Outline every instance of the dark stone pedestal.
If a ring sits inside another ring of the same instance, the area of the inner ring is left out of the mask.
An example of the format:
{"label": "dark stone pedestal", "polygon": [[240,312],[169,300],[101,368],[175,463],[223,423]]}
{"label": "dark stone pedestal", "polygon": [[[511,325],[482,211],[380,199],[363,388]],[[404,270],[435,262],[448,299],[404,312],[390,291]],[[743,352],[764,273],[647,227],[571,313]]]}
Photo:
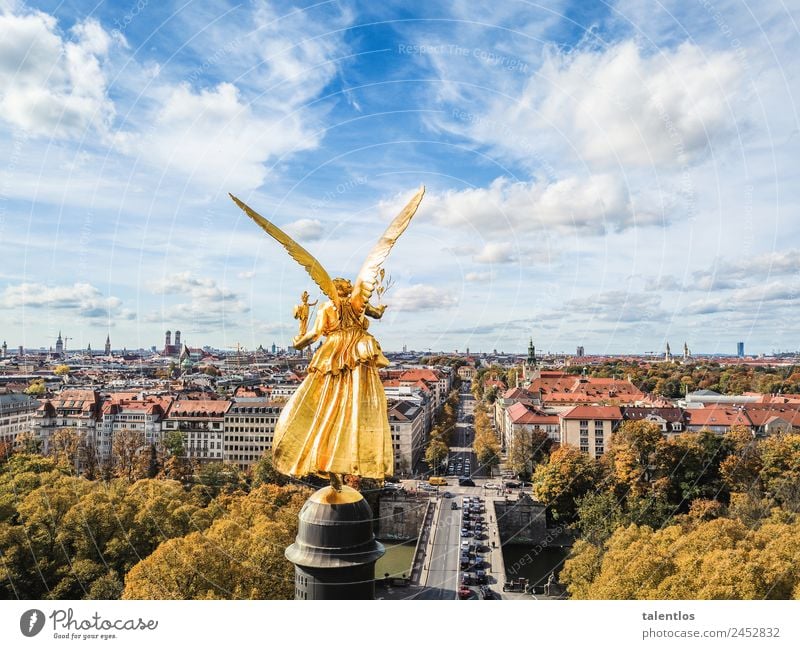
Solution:
{"label": "dark stone pedestal", "polygon": [[296,565],[295,578],[295,599],[324,600],[343,600],[374,599],[374,564],[385,552],[384,546],[375,540],[373,529],[373,515],[370,507],[359,492],[345,485],[340,493],[328,487],[318,490],[306,502],[300,512],[298,533],[295,542],[285,550],[285,557]]}

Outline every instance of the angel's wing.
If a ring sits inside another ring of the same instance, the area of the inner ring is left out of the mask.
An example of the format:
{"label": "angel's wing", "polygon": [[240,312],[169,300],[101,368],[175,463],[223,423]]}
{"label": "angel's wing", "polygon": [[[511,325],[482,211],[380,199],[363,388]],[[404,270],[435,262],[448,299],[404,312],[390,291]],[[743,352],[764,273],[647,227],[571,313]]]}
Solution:
{"label": "angel's wing", "polygon": [[338,302],[338,295],[334,284],[328,273],[316,259],[306,250],[278,227],[254,211],[247,205],[231,194],[229,194],[233,201],[255,222],[286,249],[291,257],[301,264],[324,293],[334,302]]}
{"label": "angel's wing", "polygon": [[358,275],[351,293],[351,302],[357,312],[362,312],[377,285],[380,268],[400,235],[404,232],[418,208],[425,192],[425,188],[423,185],[416,194],[396,218],[392,222],[369,254]]}

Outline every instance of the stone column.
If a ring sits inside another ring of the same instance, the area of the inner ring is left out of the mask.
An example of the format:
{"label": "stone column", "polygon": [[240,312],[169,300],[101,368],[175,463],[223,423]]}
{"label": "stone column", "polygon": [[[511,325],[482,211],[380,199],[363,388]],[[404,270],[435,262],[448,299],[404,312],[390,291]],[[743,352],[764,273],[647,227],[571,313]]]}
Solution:
{"label": "stone column", "polygon": [[344,486],[340,492],[329,486],[317,491],[306,501],[299,515],[299,527],[295,542],[285,550],[285,557],[295,565],[295,599],[322,600],[353,600],[374,599],[374,564],[385,552],[383,545],[375,540],[373,529],[373,514],[368,504],[357,490]]}

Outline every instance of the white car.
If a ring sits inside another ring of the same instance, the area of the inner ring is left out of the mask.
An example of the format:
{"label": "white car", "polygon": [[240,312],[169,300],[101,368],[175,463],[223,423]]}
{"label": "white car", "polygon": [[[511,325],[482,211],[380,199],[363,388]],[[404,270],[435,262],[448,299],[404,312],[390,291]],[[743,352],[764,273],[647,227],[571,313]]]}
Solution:
{"label": "white car", "polygon": [[484,488],[488,489],[499,490],[501,489],[500,485],[499,485],[495,483],[485,483]]}

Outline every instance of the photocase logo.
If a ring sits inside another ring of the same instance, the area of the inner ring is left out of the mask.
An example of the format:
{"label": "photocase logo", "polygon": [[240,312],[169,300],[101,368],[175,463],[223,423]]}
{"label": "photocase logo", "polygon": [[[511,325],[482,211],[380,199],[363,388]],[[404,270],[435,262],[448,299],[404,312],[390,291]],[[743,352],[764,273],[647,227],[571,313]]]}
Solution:
{"label": "photocase logo", "polygon": [[43,612],[37,609],[31,609],[22,613],[20,620],[20,629],[23,635],[27,637],[31,637],[35,636],[41,631],[44,626],[45,620],[45,616]]}

